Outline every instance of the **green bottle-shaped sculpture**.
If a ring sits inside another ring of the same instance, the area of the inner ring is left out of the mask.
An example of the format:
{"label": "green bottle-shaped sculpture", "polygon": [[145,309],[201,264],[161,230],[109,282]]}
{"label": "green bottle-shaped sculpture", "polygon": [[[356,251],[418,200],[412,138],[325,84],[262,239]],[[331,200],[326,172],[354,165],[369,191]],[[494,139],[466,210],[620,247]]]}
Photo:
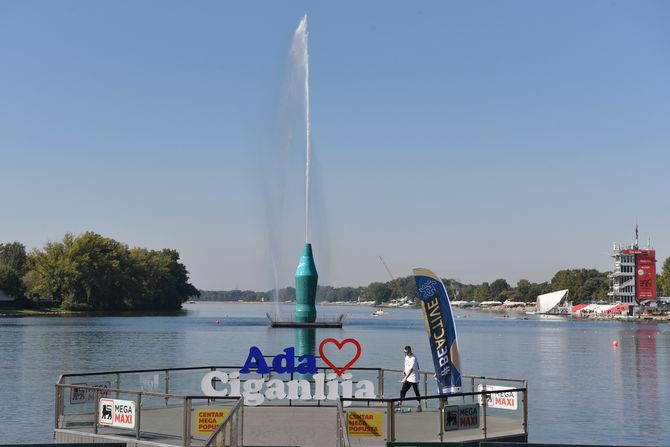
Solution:
{"label": "green bottle-shaped sculpture", "polygon": [[313,323],[316,319],[316,311],[315,304],[318,276],[313,257],[311,243],[306,243],[303,248],[301,257],[295,274],[296,284],[296,296],[295,321],[301,323]]}

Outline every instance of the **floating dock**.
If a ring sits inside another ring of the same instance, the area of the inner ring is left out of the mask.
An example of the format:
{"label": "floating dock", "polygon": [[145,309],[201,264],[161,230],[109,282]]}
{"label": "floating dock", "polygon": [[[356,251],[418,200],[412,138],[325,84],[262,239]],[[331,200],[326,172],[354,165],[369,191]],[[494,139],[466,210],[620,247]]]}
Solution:
{"label": "floating dock", "polygon": [[[214,371],[231,373],[240,371],[241,366],[207,366],[158,370],[117,371],[62,375],[56,385],[54,437],[57,443],[121,442],[130,447],[302,446],[307,447],[385,447],[390,443],[441,443],[456,442],[468,447],[478,446],[480,441],[526,442],[528,438],[528,413],[527,382],[523,380],[464,376],[465,392],[447,396],[427,395],[434,384],[432,373],[421,373],[421,412],[417,411],[415,398],[398,399],[398,382],[404,372],[395,369],[349,368],[357,383],[367,380],[374,384],[375,397],[363,398],[341,397],[337,400],[271,399],[266,392],[267,399],[256,406],[246,406],[243,397],[206,395],[197,390],[204,376]],[[286,384],[294,376],[272,372],[272,379]],[[211,385],[218,391],[230,390],[232,385],[220,381]],[[313,384],[302,391],[308,394],[315,390],[313,381],[304,377]],[[318,366],[321,375],[330,368]],[[115,416],[107,418],[106,408]]]}
{"label": "floating dock", "polygon": [[345,315],[341,313],[338,318],[330,319],[325,318],[312,322],[299,322],[292,319],[283,320],[272,316],[268,313],[266,313],[270,326],[274,328],[342,328]]}

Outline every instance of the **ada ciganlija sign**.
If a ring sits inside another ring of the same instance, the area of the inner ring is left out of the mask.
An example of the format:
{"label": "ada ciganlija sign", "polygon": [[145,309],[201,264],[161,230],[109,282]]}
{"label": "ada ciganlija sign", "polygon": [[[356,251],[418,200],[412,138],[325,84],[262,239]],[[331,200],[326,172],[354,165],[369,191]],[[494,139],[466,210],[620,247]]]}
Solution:
{"label": "ada ciganlija sign", "polygon": [[[352,338],[340,341],[328,337],[319,344],[319,352],[322,359],[333,372],[329,373],[318,373],[315,355],[306,354],[295,357],[295,347],[286,347],[281,354],[275,356],[269,366],[260,348],[254,346],[250,347],[246,362],[239,372],[210,371],[201,379],[201,389],[205,395],[214,397],[231,396],[244,396],[244,404],[248,406],[259,406],[266,400],[328,400],[335,401],[341,397],[350,398],[376,398],[373,381],[361,380],[354,382],[352,374],[345,372],[359,359],[362,350],[358,341]],[[348,363],[341,367],[336,366],[324,353],[324,347],[333,343],[340,351],[345,345],[352,344],[356,350],[355,354]],[[313,390],[309,380],[301,379],[284,380],[263,378],[259,379],[243,377],[250,374],[269,374],[270,372],[292,374],[310,374],[314,383]],[[215,388],[214,381],[219,381],[224,387]],[[350,405],[350,401],[343,404]]]}

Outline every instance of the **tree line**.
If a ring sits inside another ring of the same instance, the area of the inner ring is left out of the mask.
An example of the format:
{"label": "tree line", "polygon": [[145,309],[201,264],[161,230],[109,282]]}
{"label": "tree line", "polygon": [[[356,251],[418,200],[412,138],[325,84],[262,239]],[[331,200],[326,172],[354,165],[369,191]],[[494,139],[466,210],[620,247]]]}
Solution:
{"label": "tree line", "polygon": [[[127,310],[162,311],[177,311],[184,301],[193,296],[205,301],[271,301],[278,297],[279,301],[295,301],[295,289],[290,287],[262,292],[248,290],[214,291],[199,291],[189,283],[188,273],[175,250],[150,250],[127,245],[91,232],[76,236],[68,232],[60,242],[49,242],[42,248],[26,252],[25,246],[19,242],[0,244],[0,291],[16,298],[19,305],[34,306],[57,306],[67,310],[117,311]],[[478,284],[466,284],[454,279],[442,279],[452,300],[478,301],[505,300],[532,302],[541,294],[564,289],[570,289],[570,299],[575,303],[606,300],[609,287],[608,272],[600,272],[594,269],[568,269],[557,272],[549,282],[533,283],[523,278],[513,287],[504,278]],[[365,287],[345,287],[317,286],[317,302],[347,302],[370,301],[380,305],[402,297],[417,298],[414,277],[408,276],[385,282],[374,282]],[[664,296],[670,296],[670,258],[667,257],[657,277],[657,288]]]}
{"label": "tree line", "polygon": [[[442,279],[451,300],[478,301],[514,301],[530,303],[535,302],[538,295],[565,289],[570,289],[570,300],[575,304],[606,300],[609,289],[608,272],[582,268],[583,269],[566,269],[558,271],[549,282],[533,283],[526,279],[520,279],[514,287],[502,278],[479,284],[466,284],[453,279]],[[348,302],[371,301],[377,304],[387,303],[395,299],[406,297],[416,300],[416,289],[413,275],[386,282],[374,282],[365,287],[343,287],[317,286],[317,302]],[[234,290],[228,291],[202,291],[199,300],[210,301],[272,301],[278,296],[279,301],[295,301],[295,288],[287,287],[279,290],[278,294],[273,290],[262,292]],[[670,296],[670,258],[667,258],[657,279],[657,290],[666,296]]]}
{"label": "tree line", "polygon": [[60,242],[49,242],[42,248],[26,252],[25,246],[19,242],[0,244],[0,290],[15,298],[19,306],[34,307],[57,306],[65,310],[110,311],[162,311],[169,312],[179,310],[184,301],[200,293],[189,281],[188,272],[183,264],[179,262],[179,252],[170,249],[154,250],[136,247],[130,248],[125,244],[92,232],[87,232],[77,236],[67,233]]}
{"label": "tree line", "polygon": [[[255,302],[270,301],[277,299],[280,301],[294,301],[296,298],[295,287],[287,287],[280,289],[277,293],[274,289],[269,291],[259,292],[249,290],[211,291],[201,290],[198,299],[200,301],[236,301]],[[317,291],[316,298],[318,302],[355,302],[365,291],[366,287],[339,287],[325,286],[317,285]]]}

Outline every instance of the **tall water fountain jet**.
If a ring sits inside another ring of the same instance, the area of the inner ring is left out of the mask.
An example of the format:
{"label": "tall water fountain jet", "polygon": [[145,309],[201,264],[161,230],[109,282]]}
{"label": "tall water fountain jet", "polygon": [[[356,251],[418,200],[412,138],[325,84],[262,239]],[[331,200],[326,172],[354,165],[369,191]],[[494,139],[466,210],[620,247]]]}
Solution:
{"label": "tall water fountain jet", "polygon": [[314,323],[316,319],[316,309],[315,305],[318,276],[313,257],[312,247],[309,241],[309,206],[311,146],[309,76],[308,40],[307,23],[307,15],[305,15],[296,29],[291,50],[294,62],[304,73],[304,96],[306,151],[305,176],[305,243],[295,275],[296,287],[296,297],[295,320],[299,323]]}
{"label": "tall water fountain jet", "polygon": [[[288,85],[292,87],[288,92],[290,98],[300,97],[299,109],[295,115],[287,115],[302,118],[304,112],[304,120],[297,123],[300,129],[299,134],[302,135],[302,130],[304,125],[305,145],[305,240],[298,267],[295,272],[296,303],[293,321],[280,321],[278,313],[274,319],[269,315],[270,323],[273,327],[291,327],[304,328],[327,327],[342,327],[343,314],[335,321],[317,321],[316,298],[318,275],[314,261],[313,250],[310,241],[310,197],[311,187],[310,183],[312,158],[312,147],[310,113],[310,98],[307,19],[305,14],[295,31],[290,51],[290,77],[291,81]],[[314,343],[314,331],[303,331],[301,336],[301,343],[296,343],[296,346],[313,347]],[[291,142],[296,141],[295,134],[291,134]]]}

